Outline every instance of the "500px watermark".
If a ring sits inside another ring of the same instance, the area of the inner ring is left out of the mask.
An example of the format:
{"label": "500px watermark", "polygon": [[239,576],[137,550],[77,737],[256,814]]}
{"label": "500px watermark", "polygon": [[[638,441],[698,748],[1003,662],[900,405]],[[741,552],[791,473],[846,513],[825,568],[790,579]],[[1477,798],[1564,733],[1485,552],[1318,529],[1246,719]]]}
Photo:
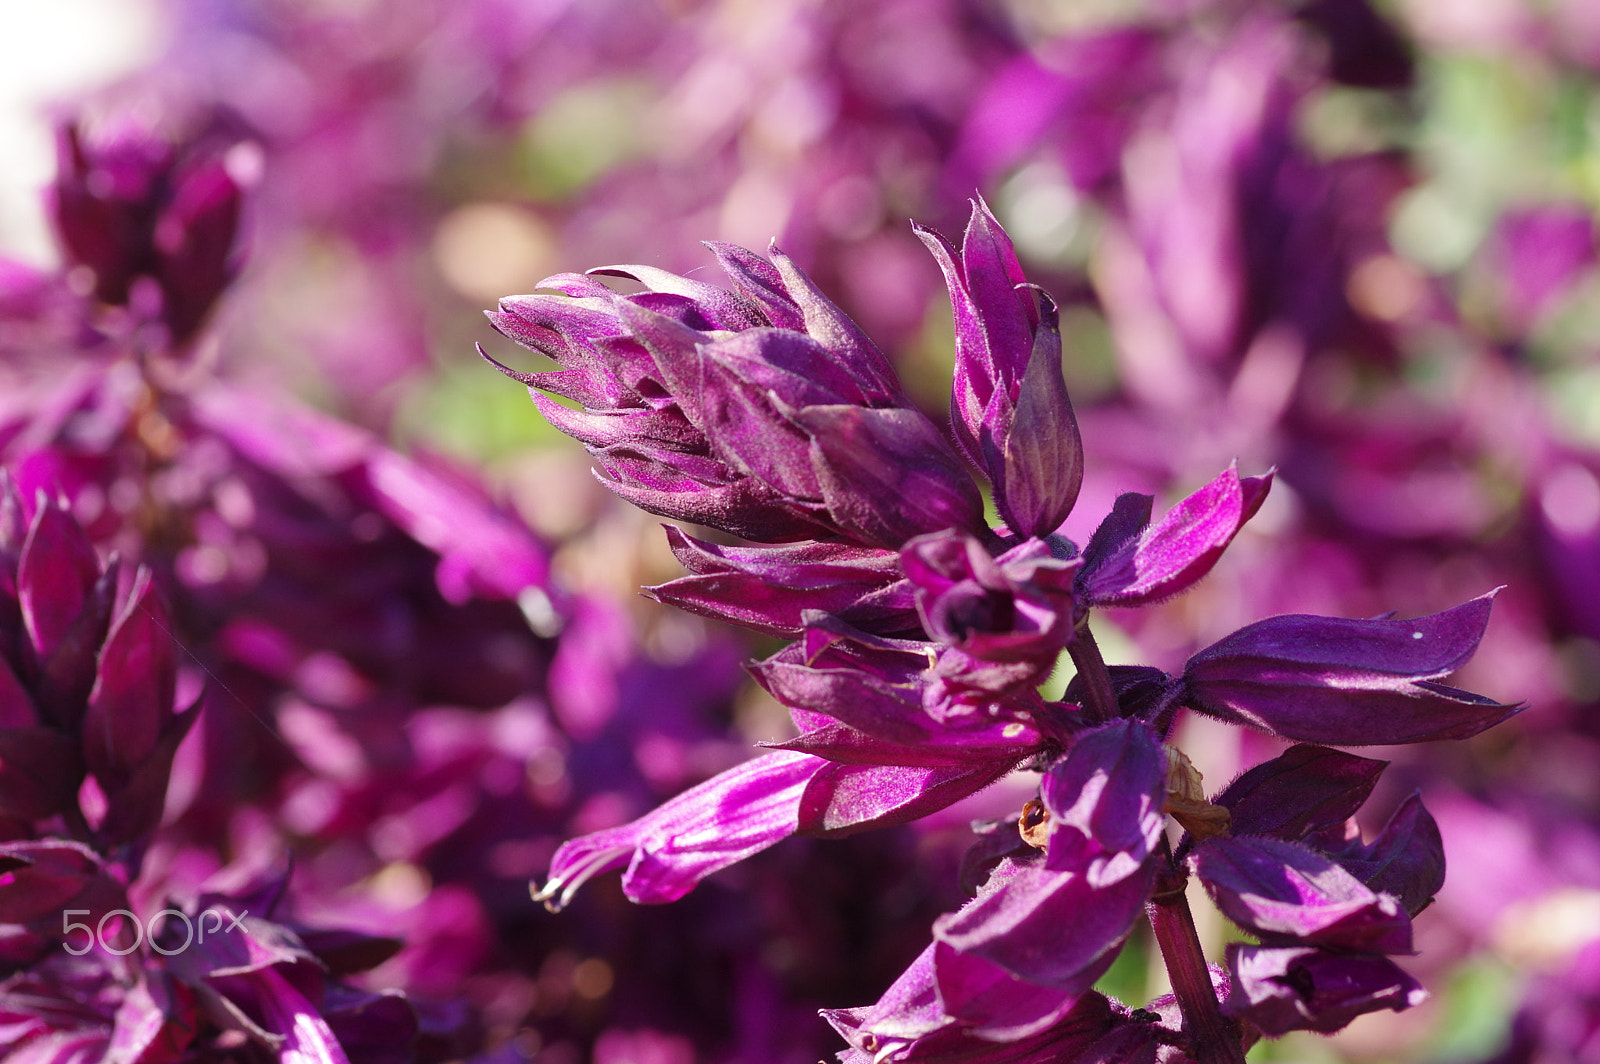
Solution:
{"label": "500px watermark", "polygon": [[[63,948],[77,957],[86,954],[97,945],[104,951],[121,956],[136,950],[147,938],[152,949],[161,954],[170,956],[184,951],[197,942],[204,943],[207,934],[230,933],[235,930],[244,930],[242,922],[249,912],[211,909],[203,910],[193,921],[187,914],[168,907],[155,913],[143,925],[130,910],[116,909],[106,912],[94,926],[73,920],[74,916],[92,914],[89,909],[69,909],[63,911]],[[172,919],[182,921],[185,936],[180,944],[175,946],[158,941],[157,922],[163,918],[169,918],[161,930],[165,932],[173,926]],[[119,932],[132,927],[132,944],[120,947],[112,945],[112,939],[125,940],[127,936]],[[69,936],[79,929],[85,931],[86,939],[80,948],[75,948]],[[111,936],[107,935],[107,924],[117,917],[119,922],[111,925]],[[208,930],[207,917],[215,920]]]}

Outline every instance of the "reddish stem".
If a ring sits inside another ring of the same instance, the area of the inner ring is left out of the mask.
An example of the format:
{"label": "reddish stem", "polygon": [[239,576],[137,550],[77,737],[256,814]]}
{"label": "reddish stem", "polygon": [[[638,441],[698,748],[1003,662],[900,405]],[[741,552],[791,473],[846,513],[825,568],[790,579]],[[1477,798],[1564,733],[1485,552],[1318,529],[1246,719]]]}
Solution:
{"label": "reddish stem", "polygon": [[1073,639],[1067,648],[1083,683],[1085,707],[1090,718],[1097,723],[1111,722],[1121,716],[1105,663],[1085,618],[1077,625]]}
{"label": "reddish stem", "polygon": [[[1191,1042],[1189,1051],[1198,1064],[1244,1064],[1244,1054],[1238,1028],[1222,1015],[1184,889],[1185,878],[1173,871],[1158,877],[1155,893],[1146,908],[1183,1016],[1185,1030]],[[1163,854],[1171,870],[1171,849],[1163,839]]]}

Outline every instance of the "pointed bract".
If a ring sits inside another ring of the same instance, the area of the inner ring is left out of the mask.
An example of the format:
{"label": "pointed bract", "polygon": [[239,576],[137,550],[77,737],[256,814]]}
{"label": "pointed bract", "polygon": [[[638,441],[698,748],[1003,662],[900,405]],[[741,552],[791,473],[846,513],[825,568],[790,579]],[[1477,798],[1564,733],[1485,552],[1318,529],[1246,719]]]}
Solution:
{"label": "pointed bract", "polygon": [[1420,794],[1413,793],[1398,808],[1372,843],[1363,845],[1358,837],[1338,846],[1330,844],[1322,847],[1329,856],[1372,889],[1394,895],[1413,917],[1427,906],[1443,885],[1445,877],[1445,857],[1442,840],[1437,824],[1422,804]]}
{"label": "pointed bract", "polygon": [[1356,756],[1324,747],[1303,744],[1293,747],[1278,757],[1251,768],[1211,800],[1231,812],[1231,831],[1235,836],[1268,835],[1297,842],[1311,834],[1334,826],[1341,827],[1363,805],[1388,762]]}
{"label": "pointed bract", "polygon": [[1202,712],[1300,741],[1355,746],[1470,737],[1522,709],[1432,682],[1462,666],[1475,650],[1488,620],[1492,592],[1448,611],[1412,620],[1354,620],[1298,615],[1276,617],[1247,626],[1192,657],[1185,670],[1186,703]]}
{"label": "pointed bract", "polygon": [[1090,604],[1105,606],[1140,606],[1155,603],[1182,592],[1208,573],[1245,522],[1259,509],[1270,488],[1273,474],[1241,479],[1233,465],[1211,482],[1173,507],[1158,523],[1130,536],[1128,527],[1141,507],[1148,517],[1148,503],[1143,496],[1124,496],[1092,540],[1078,584],[1079,594]]}
{"label": "pointed bract", "polygon": [[1265,944],[1305,943],[1376,953],[1408,953],[1411,949],[1411,921],[1392,895],[1374,892],[1337,863],[1301,845],[1276,839],[1215,837],[1200,842],[1189,862],[1220,910],[1243,929],[1259,936]]}

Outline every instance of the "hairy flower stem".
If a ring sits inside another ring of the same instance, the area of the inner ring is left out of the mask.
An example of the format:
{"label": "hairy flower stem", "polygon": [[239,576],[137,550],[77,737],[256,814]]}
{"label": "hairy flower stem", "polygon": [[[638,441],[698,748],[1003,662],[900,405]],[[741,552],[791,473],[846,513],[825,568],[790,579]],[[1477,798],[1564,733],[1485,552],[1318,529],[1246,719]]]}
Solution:
{"label": "hairy flower stem", "polygon": [[1120,716],[1106,665],[1085,617],[1077,623],[1073,639],[1068,645],[1069,653],[1084,684],[1086,709],[1090,718],[1097,723],[1113,721]]}
{"label": "hairy flower stem", "polygon": [[1146,910],[1158,943],[1191,1040],[1188,1051],[1199,1064],[1244,1064],[1244,1053],[1236,1027],[1221,1014],[1184,888],[1187,878],[1174,866],[1169,843],[1163,838],[1162,848],[1167,867],[1166,873],[1158,877],[1155,890]]}

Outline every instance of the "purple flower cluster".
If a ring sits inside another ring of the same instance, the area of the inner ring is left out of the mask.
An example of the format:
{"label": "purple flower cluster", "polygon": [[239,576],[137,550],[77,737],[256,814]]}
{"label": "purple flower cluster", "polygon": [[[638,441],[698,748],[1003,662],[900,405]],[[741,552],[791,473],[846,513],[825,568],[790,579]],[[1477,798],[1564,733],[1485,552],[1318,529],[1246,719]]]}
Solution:
{"label": "purple flower cluster", "polygon": [[[979,202],[960,249],[922,231],[944,272],[956,319],[950,439],[908,400],[883,355],[787,257],[710,244],[731,288],[635,265],[592,270],[637,281],[644,291],[620,296],[591,276],[558,274],[538,286],[561,293],[507,297],[489,319],[502,334],[553,359],[557,369],[517,374],[551,424],[585,444],[608,488],[646,510],[752,541],[740,546],[668,531],[689,576],[650,589],[659,600],[795,641],[751,669],[759,683],[790,710],[798,735],[628,824],[565,843],[537,897],[558,908],[590,877],[617,868],[633,901],[673,901],[710,874],[793,834],[835,836],[919,818],[971,795],[1021,766],[1040,774],[1039,794],[1011,826],[990,829],[967,859],[972,901],[935,922],[933,943],[875,1007],[826,1014],[852,1046],[841,1060],[1145,1060],[1236,1060],[1258,1034],[1337,1029],[1365,1011],[1412,1006],[1424,993],[1389,957],[1412,952],[1411,921],[1444,880],[1438,829],[1414,797],[1369,844],[1350,825],[1385,764],[1311,744],[1372,745],[1470,737],[1520,709],[1438,683],[1473,654],[1487,624],[1491,595],[1416,621],[1279,616],[1247,626],[1193,655],[1180,673],[1104,663],[1087,622],[1093,607],[1154,605],[1201,580],[1267,495],[1272,476],[1241,477],[1231,467],[1153,523],[1150,496],[1123,494],[1082,550],[1057,532],[1078,499],[1084,453],[1061,371],[1061,340],[1054,301],[1026,282],[1007,235]],[[1301,743],[1207,798],[1189,760],[1167,741],[1183,708]],[[1177,1000],[1133,1011],[1092,990],[1146,910],[1167,963]],[[1229,947],[1227,971],[1207,972],[1182,888],[1191,873],[1255,944]],[[1037,689],[1065,653],[1078,669],[1065,701],[1045,701]],[[972,468],[989,483],[1000,522],[988,523]],[[1163,831],[1167,813],[1188,831],[1173,849]]]}
{"label": "purple flower cluster", "polygon": [[162,814],[175,752],[201,710],[199,699],[177,707],[178,668],[167,615],[147,568],[126,575],[115,560],[103,565],[83,530],[58,502],[41,493],[28,504],[8,480],[0,488],[0,680],[6,721],[0,732],[0,916],[6,977],[0,980],[0,1013],[8,1036],[5,1060],[224,1060],[249,1040],[285,1056],[344,1061],[341,1043],[403,1053],[419,1033],[416,1014],[404,997],[360,991],[341,978],[377,964],[399,947],[399,941],[303,927],[285,919],[272,893],[201,896],[190,913],[168,907],[137,927],[123,921],[146,916],[129,897]]}

